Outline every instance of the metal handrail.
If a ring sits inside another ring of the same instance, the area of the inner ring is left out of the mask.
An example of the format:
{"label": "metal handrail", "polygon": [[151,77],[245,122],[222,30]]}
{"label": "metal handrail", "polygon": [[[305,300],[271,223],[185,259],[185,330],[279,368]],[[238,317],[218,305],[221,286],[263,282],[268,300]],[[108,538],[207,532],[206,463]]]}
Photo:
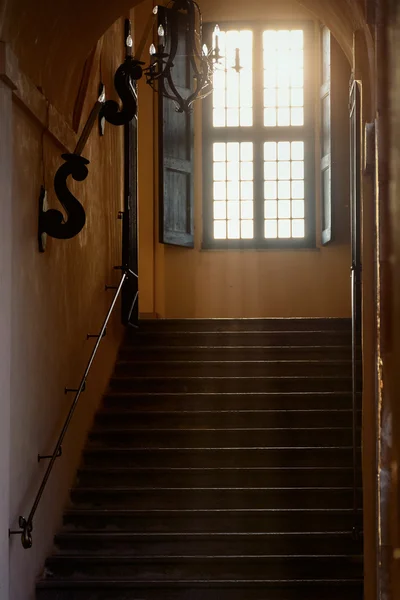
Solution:
{"label": "metal handrail", "polygon": [[112,301],[100,331],[84,372],[70,408],[52,454],[49,456],[50,460],[47,468],[29,514],[27,518],[19,516],[19,524],[20,530],[14,531],[9,531],[9,535],[20,534],[22,546],[26,549],[32,548],[32,540],[33,520],[52,470],[57,457],[61,455],[62,444],[82,392],[85,388],[86,380],[100,344],[104,336],[108,322],[110,318],[124,283],[130,275],[137,277],[133,272],[128,269],[123,268],[123,274]]}

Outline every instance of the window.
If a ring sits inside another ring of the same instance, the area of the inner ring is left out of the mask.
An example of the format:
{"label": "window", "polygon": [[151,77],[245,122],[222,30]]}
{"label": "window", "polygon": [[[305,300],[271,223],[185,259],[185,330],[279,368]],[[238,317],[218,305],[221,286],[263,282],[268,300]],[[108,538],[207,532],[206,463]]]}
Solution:
{"label": "window", "polygon": [[230,248],[309,247],[315,243],[314,157],[314,89],[312,59],[313,27],[310,23],[290,24],[276,25],[221,25],[220,29],[212,25],[209,30],[209,42],[217,51],[214,63],[214,92],[203,102],[203,187],[204,247]]}

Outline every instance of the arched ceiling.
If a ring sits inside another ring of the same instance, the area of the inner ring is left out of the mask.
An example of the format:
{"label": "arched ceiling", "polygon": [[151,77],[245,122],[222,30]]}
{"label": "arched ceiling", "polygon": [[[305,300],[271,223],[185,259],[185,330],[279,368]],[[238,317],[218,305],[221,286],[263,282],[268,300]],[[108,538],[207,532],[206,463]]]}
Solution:
{"label": "arched ceiling", "polygon": [[[67,117],[71,117],[73,104],[76,97],[84,63],[89,53],[98,40],[117,18],[126,14],[141,0],[39,0],[0,0],[0,40],[9,42],[19,61],[20,67],[44,93]],[[367,38],[370,34],[364,20],[363,0],[296,0],[330,28],[338,40],[350,61],[352,56],[353,31],[364,28]],[[270,0],[264,0],[266,6]]]}

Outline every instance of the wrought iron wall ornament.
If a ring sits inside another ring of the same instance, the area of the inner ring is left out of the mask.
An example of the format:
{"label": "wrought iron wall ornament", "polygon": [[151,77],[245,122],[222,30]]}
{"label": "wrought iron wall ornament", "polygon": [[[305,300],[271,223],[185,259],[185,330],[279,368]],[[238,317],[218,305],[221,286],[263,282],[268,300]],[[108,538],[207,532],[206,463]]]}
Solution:
{"label": "wrought iron wall ornament", "polygon": [[54,188],[58,199],[63,207],[66,214],[66,219],[62,212],[56,209],[45,210],[43,193],[39,201],[39,229],[38,233],[39,243],[39,249],[42,253],[45,249],[43,233],[58,239],[70,239],[79,233],[85,225],[86,218],[84,208],[75,196],[70,191],[67,184],[67,180],[70,175],[76,181],[84,181],[88,174],[88,167],[89,161],[81,155],[91,131],[105,100],[104,86],[101,86],[100,95],[91,112],[80,137],[74,152],[61,155],[65,162],[59,167],[54,178]]}
{"label": "wrought iron wall ornament", "polygon": [[124,61],[117,70],[114,77],[114,86],[122,102],[122,107],[115,101],[111,100],[107,101],[102,108],[100,114],[100,119],[104,119],[113,125],[118,126],[124,125],[130,122],[137,112],[137,97],[134,82],[142,76],[143,71],[141,62],[132,56],[132,47],[133,43],[131,33],[131,24],[128,18],[125,22],[125,41],[126,53]]}

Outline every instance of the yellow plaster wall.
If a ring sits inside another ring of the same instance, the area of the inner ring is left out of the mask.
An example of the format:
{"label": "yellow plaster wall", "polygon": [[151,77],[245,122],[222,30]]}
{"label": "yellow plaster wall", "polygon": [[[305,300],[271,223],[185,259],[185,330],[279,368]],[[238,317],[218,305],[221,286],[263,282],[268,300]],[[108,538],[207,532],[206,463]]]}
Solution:
{"label": "yellow plaster wall", "polygon": [[[17,529],[19,514],[27,517],[48,461],[38,463],[36,455],[51,453],[73,397],[64,393],[64,386],[75,388],[78,384],[95,342],[86,338],[87,333],[98,333],[114,292],[104,290],[105,284],[116,284],[121,274],[112,267],[121,263],[121,239],[122,223],[117,217],[123,201],[123,130],[107,124],[105,136],[101,138],[95,125],[83,155],[90,160],[89,174],[85,182],[68,183],[86,210],[86,227],[72,240],[48,239],[46,253],[39,254],[37,244],[38,197],[43,180],[48,190],[50,207],[61,208],[53,191],[54,174],[62,162],[61,153],[65,151],[21,103],[15,101],[13,105],[12,271],[11,346],[11,394],[10,503],[9,526]],[[15,600],[34,600],[34,581],[39,574],[51,547],[54,533],[58,527],[88,428],[113,368],[116,354],[123,333],[118,307],[107,329],[107,335],[103,341],[63,446],[63,455],[56,463],[34,521],[33,548],[27,551],[22,548],[19,535],[10,539],[10,599]],[[116,95],[112,91],[113,74],[122,60],[123,40],[123,19],[112,25],[102,41],[102,75],[109,98]],[[98,60],[93,67],[82,116],[82,127],[97,97],[100,78],[100,64]]]}

